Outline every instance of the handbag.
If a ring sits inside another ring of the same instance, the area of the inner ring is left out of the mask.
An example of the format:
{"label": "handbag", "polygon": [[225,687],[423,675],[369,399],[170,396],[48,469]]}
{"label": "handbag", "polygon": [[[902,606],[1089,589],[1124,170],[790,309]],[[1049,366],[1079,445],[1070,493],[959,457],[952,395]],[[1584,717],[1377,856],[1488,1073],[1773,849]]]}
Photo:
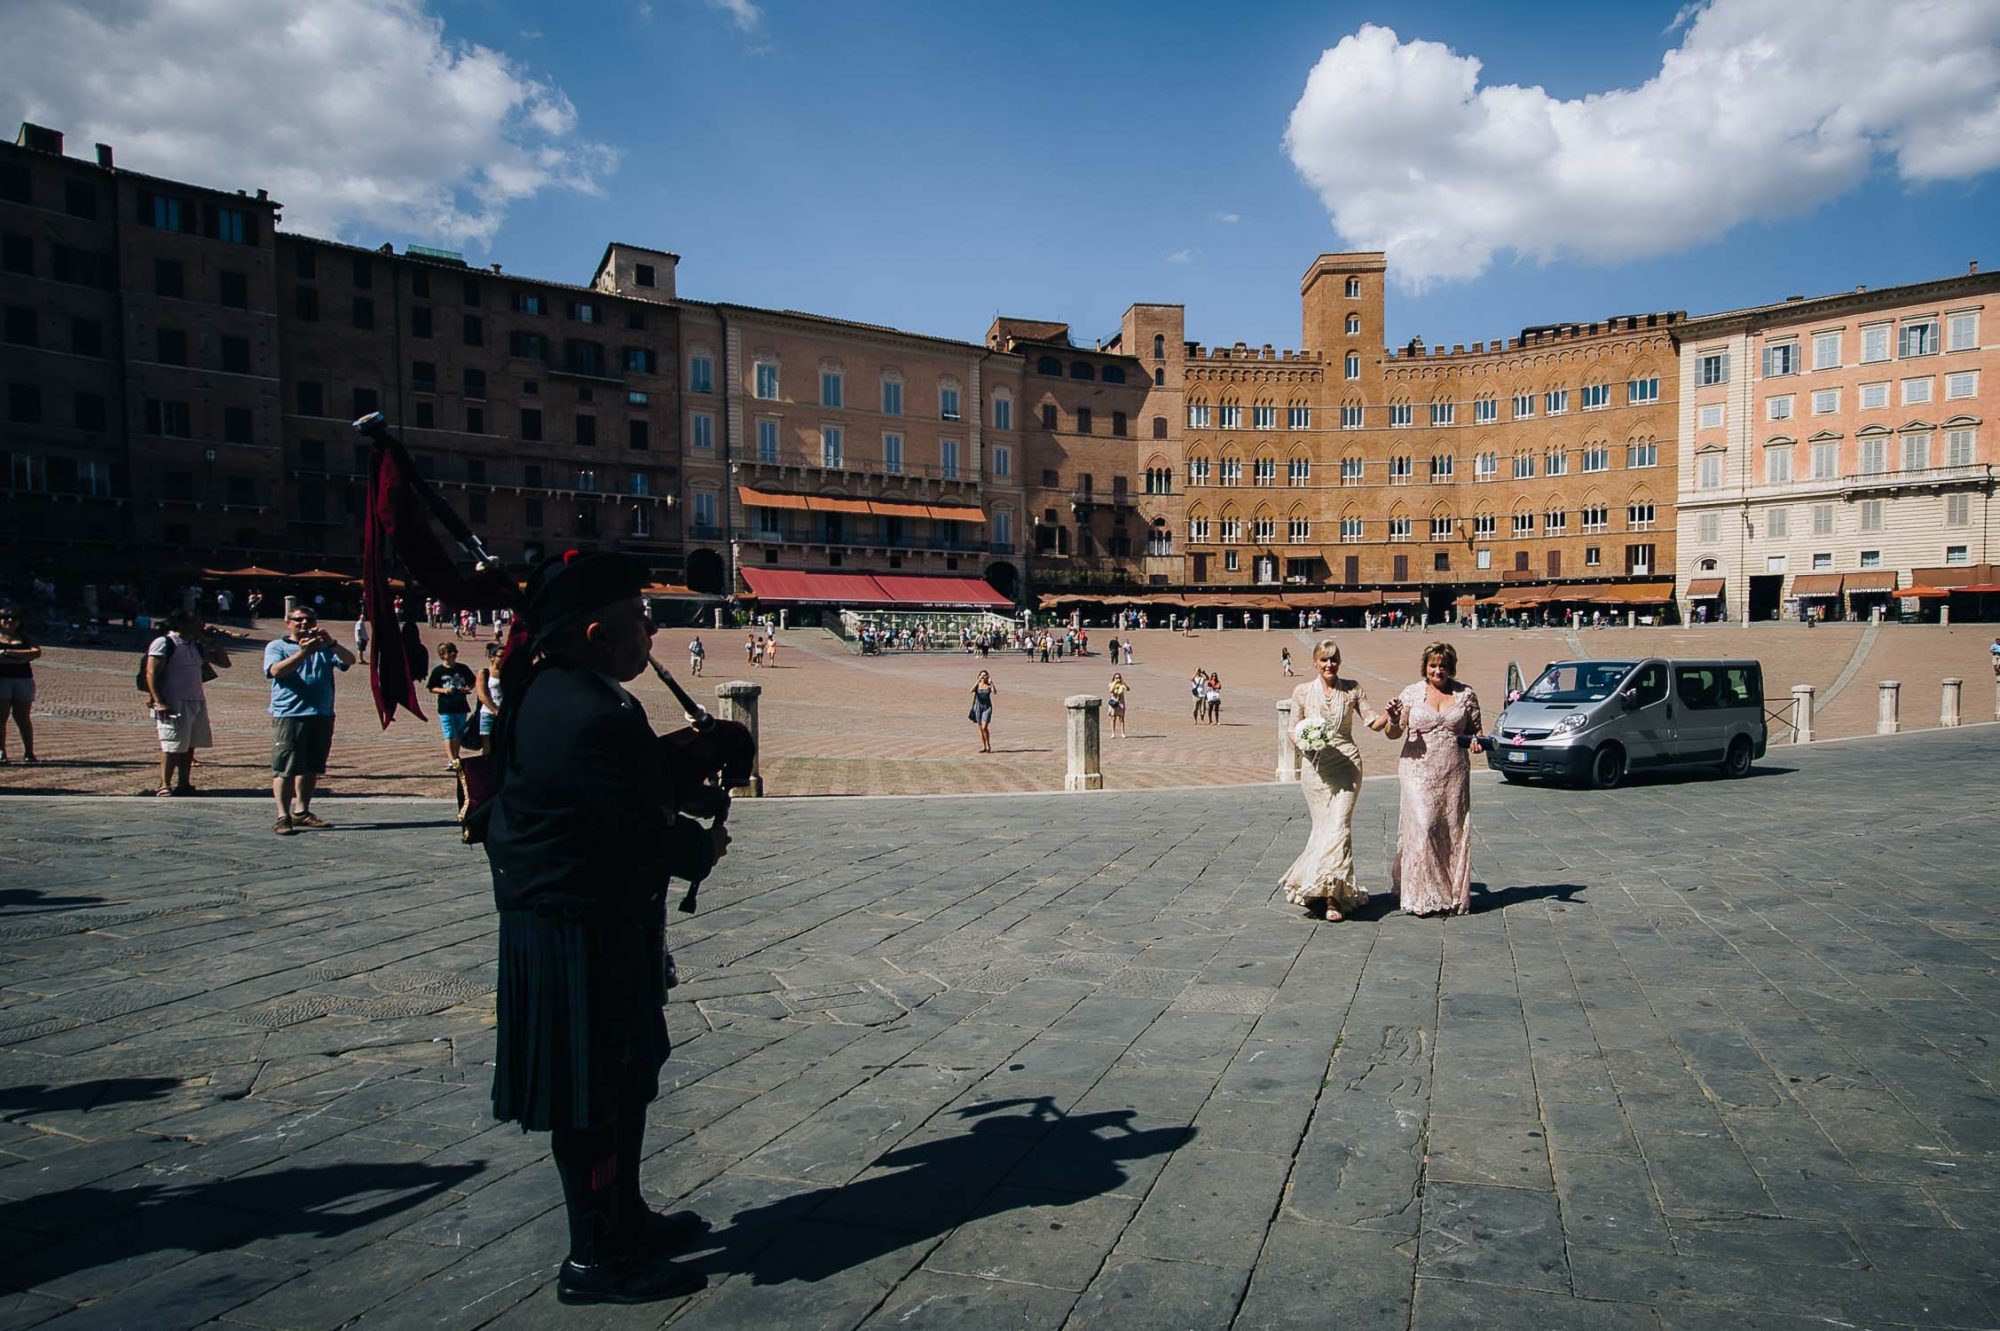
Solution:
{"label": "handbag", "polygon": [[976,705],[968,710],[968,720],[976,723],[978,719],[977,714],[977,710]]}
{"label": "handbag", "polygon": [[487,758],[484,754],[462,753],[456,774],[457,820],[461,842],[470,845],[483,843],[491,815],[491,800],[497,792],[497,781]]}

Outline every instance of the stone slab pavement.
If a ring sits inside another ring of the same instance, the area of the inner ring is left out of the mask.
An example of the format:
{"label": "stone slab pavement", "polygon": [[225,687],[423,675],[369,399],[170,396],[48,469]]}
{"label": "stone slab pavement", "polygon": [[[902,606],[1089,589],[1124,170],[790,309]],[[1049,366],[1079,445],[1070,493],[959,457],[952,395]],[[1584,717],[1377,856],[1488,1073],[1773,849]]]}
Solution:
{"label": "stone slab pavement", "polygon": [[[437,803],[328,800],[337,828],[277,842],[258,801],[0,800],[0,1328],[47,1327],[1236,1327],[1986,1327],[2000,1322],[2000,926],[1992,728],[1780,749],[1747,781],[1659,777],[1610,793],[1475,785],[1475,913],[1441,922],[1381,910],[1332,926],[1304,921],[1273,888],[1307,831],[1298,790],[1280,787],[967,798],[773,801],[739,807],[736,850],[674,933],[685,982],[668,1010],[677,1048],[652,1119],[645,1182],[656,1204],[695,1206],[714,1221],[702,1295],[639,1309],[559,1309],[551,1281],[565,1239],[546,1139],[492,1123],[488,1110],[494,929],[480,856],[456,844]],[[1357,824],[1363,881],[1382,883],[1397,788],[1384,778],[1364,789]]]}

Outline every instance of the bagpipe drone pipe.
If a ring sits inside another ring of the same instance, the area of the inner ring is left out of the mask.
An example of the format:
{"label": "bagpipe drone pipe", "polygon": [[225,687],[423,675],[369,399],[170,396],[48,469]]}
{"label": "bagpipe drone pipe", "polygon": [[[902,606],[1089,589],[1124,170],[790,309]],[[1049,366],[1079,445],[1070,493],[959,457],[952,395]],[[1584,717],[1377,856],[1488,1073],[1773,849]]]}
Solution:
{"label": "bagpipe drone pipe", "polygon": [[[408,652],[394,649],[404,640],[388,572],[391,549],[414,584],[458,607],[515,612],[502,661],[506,696],[514,697],[537,648],[518,582],[417,469],[401,441],[391,433],[381,412],[355,420],[354,429],[372,442],[363,544],[363,607],[375,647],[370,660],[371,691],[384,729],[399,706],[422,721],[415,667]],[[688,727],[657,737],[660,767],[673,799],[672,813],[709,819],[718,827],[726,820],[731,789],[748,784],[755,767],[756,741],[746,725],[715,718],[650,654],[647,662],[683,712]],[[482,840],[485,819],[504,779],[504,762],[489,757],[460,763],[460,837],[469,843]],[[474,566],[467,576],[435,529],[441,526]],[[679,908],[688,913],[696,908],[699,878],[692,879]]]}

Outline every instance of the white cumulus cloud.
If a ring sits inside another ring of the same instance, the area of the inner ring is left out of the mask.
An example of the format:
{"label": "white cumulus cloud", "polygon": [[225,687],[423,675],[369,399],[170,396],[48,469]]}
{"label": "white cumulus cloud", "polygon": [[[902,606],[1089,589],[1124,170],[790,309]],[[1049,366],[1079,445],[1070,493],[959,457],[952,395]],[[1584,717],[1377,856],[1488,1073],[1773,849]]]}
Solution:
{"label": "white cumulus cloud", "polygon": [[1681,41],[1646,84],[1561,100],[1536,87],[1479,84],[1481,62],[1432,41],[1403,41],[1389,28],[1369,24],[1322,53],[1292,113],[1284,143],[1296,170],[1320,193],[1335,228],[1351,245],[1388,251],[1393,275],[1407,288],[1476,277],[1500,254],[1616,261],[1655,255],[1712,239],[1744,221],[1799,215],[1857,185],[1880,158],[1912,185],[1973,177],[2000,167],[2000,5],[1990,0],[1909,0],[1888,12],[1872,0],[1717,0],[1676,16]]}
{"label": "white cumulus cloud", "polygon": [[490,242],[513,202],[552,188],[594,193],[617,160],[614,149],[578,137],[578,111],[562,91],[495,49],[451,40],[420,0],[16,0],[8,6],[9,40],[0,44],[0,107],[69,134],[72,146],[111,143],[122,167],[223,188],[263,187],[284,204],[287,228],[343,237],[374,226],[458,244]]}

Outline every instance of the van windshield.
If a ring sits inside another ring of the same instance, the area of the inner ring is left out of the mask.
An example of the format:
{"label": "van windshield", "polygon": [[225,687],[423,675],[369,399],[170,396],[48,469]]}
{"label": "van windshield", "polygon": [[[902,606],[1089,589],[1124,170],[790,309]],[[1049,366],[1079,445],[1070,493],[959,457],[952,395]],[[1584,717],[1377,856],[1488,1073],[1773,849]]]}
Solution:
{"label": "van windshield", "polygon": [[1637,663],[1630,661],[1607,661],[1561,662],[1548,666],[1524,692],[1523,699],[1539,703],[1594,703],[1608,698]]}

